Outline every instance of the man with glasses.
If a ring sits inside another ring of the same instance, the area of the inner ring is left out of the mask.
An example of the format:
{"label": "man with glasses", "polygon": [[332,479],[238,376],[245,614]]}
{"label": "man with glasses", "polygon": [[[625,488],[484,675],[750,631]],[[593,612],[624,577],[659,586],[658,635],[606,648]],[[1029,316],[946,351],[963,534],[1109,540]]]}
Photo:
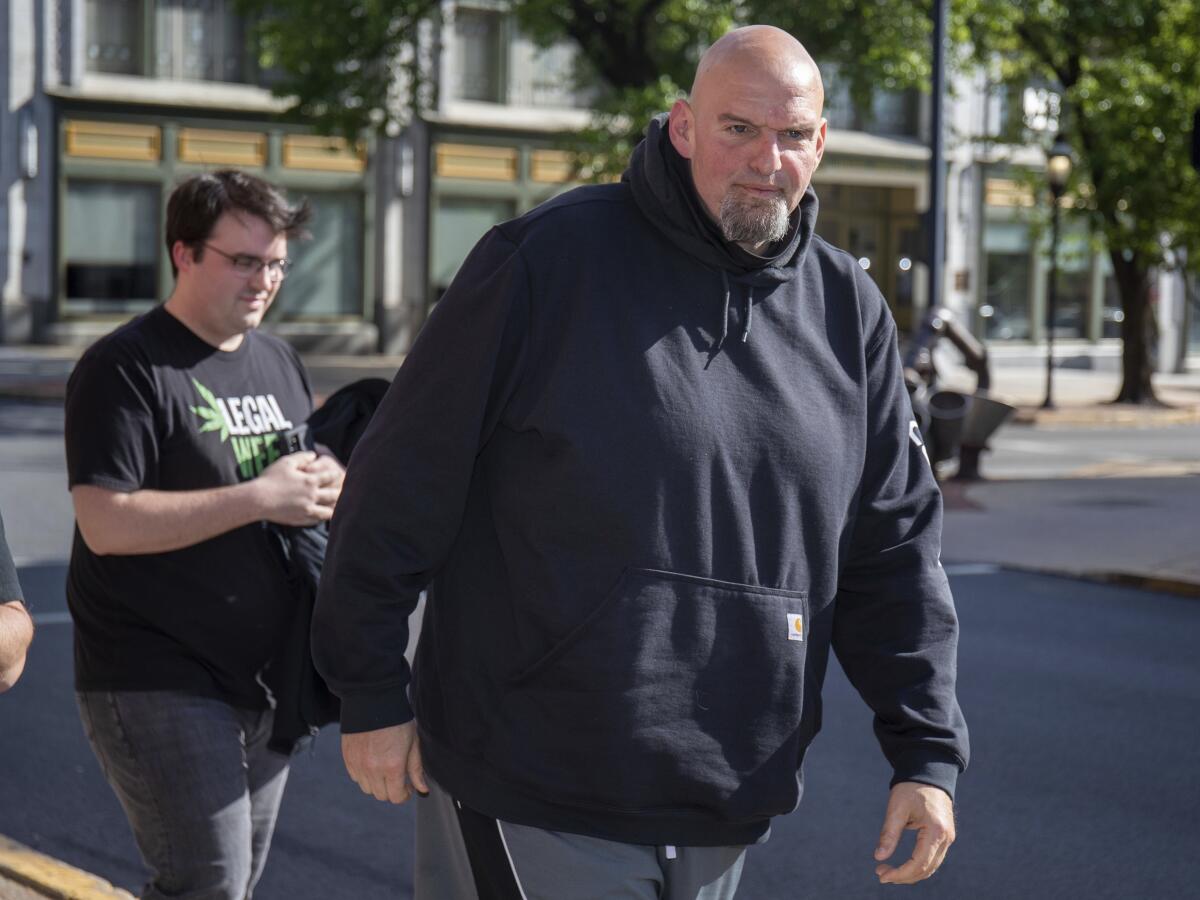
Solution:
{"label": "man with glasses", "polygon": [[307,203],[292,206],[278,189],[255,176],[229,170],[191,177],[178,186],[167,203],[166,241],[176,285],[166,302],[98,341],[81,359],[68,382],[65,435],[70,485],[77,519],[67,594],[75,625],[76,688],[83,726],[106,775],[125,810],[152,878],[142,897],[248,898],[262,872],[288,770],[288,758],[270,747],[275,699],[271,690],[294,602],[266,522],[305,527],[329,519],[340,492],[343,470],[331,457],[285,451],[284,433],[306,420],[313,406],[307,376],[294,349],[257,329],[288,272],[288,239],[300,237],[311,213]]}

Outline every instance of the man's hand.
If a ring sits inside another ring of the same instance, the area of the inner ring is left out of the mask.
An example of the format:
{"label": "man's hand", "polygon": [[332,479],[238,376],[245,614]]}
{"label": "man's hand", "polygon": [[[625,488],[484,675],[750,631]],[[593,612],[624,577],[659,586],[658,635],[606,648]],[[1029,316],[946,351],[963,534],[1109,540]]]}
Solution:
{"label": "man's hand", "polygon": [[[328,463],[320,463],[317,454],[306,451],[283,456],[269,466],[252,483],[264,519],[284,525],[309,526],[331,518],[334,505],[340,493],[341,481],[330,473]],[[335,461],[329,461],[339,469]]]}
{"label": "man's hand", "polygon": [[[940,867],[950,846],[955,839],[955,827],[952,802],[949,796],[939,788],[915,782],[901,782],[892,787],[878,846],[873,856],[879,864],[874,868],[881,884],[912,884],[929,877]],[[902,832],[907,829],[915,829],[918,833],[912,857],[897,868],[884,863],[895,851]]]}
{"label": "man's hand", "polygon": [[424,795],[429,792],[423,769],[415,723],[411,721],[404,724],[366,732],[342,735],[342,754],[348,773],[364,792],[381,801],[402,804],[411,798],[411,788]]}
{"label": "man's hand", "polygon": [[303,466],[304,471],[317,476],[320,487],[328,490],[337,491],[331,505],[335,505],[342,488],[345,476],[345,469],[332,454],[318,444],[317,449],[318,455],[313,461]]}
{"label": "man's hand", "polygon": [[27,650],[33,636],[33,623],[21,601],[8,601],[0,600],[0,693],[6,691],[14,685],[24,669]]}

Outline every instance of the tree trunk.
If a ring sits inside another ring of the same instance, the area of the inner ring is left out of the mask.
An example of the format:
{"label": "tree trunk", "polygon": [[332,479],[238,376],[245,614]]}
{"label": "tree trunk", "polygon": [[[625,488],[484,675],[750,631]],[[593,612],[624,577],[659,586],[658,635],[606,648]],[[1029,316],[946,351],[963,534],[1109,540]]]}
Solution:
{"label": "tree trunk", "polygon": [[1119,291],[1124,318],[1121,323],[1123,381],[1115,403],[1146,404],[1159,404],[1152,383],[1153,366],[1150,346],[1154,333],[1150,300],[1150,273],[1138,254],[1127,260],[1120,250],[1111,250],[1110,255]]}

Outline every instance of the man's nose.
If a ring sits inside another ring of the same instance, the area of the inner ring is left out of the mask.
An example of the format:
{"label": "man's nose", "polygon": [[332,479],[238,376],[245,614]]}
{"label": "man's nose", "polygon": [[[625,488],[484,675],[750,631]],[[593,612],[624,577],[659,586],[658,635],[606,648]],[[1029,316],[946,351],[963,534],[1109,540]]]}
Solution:
{"label": "man's nose", "polygon": [[268,291],[272,289],[275,284],[270,271],[270,266],[265,265],[258,268],[256,272],[252,275],[249,282],[251,287],[257,291]]}
{"label": "man's nose", "polygon": [[751,167],[758,175],[772,175],[781,168],[779,143],[776,134],[764,134],[756,146],[754,155],[751,160]]}

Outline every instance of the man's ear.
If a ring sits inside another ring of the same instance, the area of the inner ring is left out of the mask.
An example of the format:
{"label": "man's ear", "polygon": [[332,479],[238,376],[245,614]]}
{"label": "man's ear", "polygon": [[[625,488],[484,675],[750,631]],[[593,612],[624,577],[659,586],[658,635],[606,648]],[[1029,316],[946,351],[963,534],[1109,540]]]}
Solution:
{"label": "man's ear", "polygon": [[819,165],[823,157],[827,134],[827,120],[822,117],[816,136],[816,148],[815,159],[816,165]]}
{"label": "man's ear", "polygon": [[182,271],[186,271],[196,264],[195,256],[191,247],[181,240],[176,240],[171,248],[171,256],[177,270]]}
{"label": "man's ear", "polygon": [[669,114],[668,127],[669,134],[672,144],[681,157],[690,160],[694,153],[695,125],[695,118],[692,109],[686,100],[678,99],[674,104]]}

